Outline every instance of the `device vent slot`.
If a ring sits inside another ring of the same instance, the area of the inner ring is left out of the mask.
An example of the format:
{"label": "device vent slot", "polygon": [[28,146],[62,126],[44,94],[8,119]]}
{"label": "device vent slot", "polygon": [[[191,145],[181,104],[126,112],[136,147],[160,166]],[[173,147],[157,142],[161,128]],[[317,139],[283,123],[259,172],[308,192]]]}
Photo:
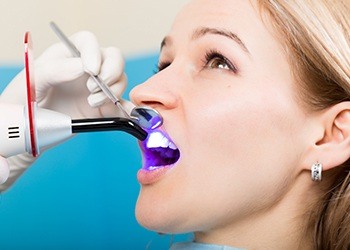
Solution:
{"label": "device vent slot", "polygon": [[19,127],[8,127],[8,137],[9,139],[20,138],[20,134]]}

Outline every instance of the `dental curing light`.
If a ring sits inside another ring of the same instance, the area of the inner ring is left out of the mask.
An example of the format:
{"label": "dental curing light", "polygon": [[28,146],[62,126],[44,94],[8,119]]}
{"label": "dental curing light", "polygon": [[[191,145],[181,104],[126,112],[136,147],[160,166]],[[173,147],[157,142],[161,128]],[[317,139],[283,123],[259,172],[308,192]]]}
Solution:
{"label": "dental curing light", "polygon": [[107,131],[123,131],[132,135],[142,141],[146,139],[148,133],[140,127],[137,123],[130,119],[117,117],[107,118],[84,119],[72,120],[70,116],[61,113],[46,109],[39,108],[36,101],[33,63],[32,44],[29,31],[27,32],[24,39],[25,49],[25,69],[26,77],[27,105],[21,105],[0,103],[0,154],[4,157],[8,157],[22,153],[27,152],[35,157],[39,155],[41,150],[59,143],[67,139],[76,133]]}

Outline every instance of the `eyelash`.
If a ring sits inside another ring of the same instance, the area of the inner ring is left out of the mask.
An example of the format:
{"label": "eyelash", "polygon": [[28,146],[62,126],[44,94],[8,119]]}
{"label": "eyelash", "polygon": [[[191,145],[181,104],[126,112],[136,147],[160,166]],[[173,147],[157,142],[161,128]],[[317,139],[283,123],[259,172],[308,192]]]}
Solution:
{"label": "eyelash", "polygon": [[156,64],[156,70],[154,70],[154,72],[155,74],[161,71],[169,66],[170,66],[171,62],[158,62],[160,63]]}
{"label": "eyelash", "polygon": [[[238,71],[237,67],[226,57],[220,52],[216,50],[208,50],[205,55],[205,59],[203,60],[204,66],[204,68],[212,68],[209,63],[215,59],[219,59],[221,64],[226,64],[228,68],[228,69],[225,70],[229,70],[235,73],[239,72]],[[166,62],[159,62],[156,66],[156,70],[154,70],[154,72],[155,74],[161,71],[171,65],[171,62],[164,61]]]}

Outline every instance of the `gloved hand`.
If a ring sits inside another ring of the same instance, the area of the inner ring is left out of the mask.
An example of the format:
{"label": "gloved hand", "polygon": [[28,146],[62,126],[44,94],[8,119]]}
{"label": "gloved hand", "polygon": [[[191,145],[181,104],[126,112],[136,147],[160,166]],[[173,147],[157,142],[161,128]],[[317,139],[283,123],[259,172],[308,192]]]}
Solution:
{"label": "gloved hand", "polygon": [[[124,71],[124,61],[120,52],[117,48],[111,47],[104,49],[100,48],[96,38],[92,33],[84,31],[73,35],[70,39],[81,53],[81,58],[74,58],[64,44],[58,43],[48,48],[35,62],[35,71],[34,75],[36,90],[37,101],[39,107],[54,110],[68,115],[75,119],[114,116],[122,116],[122,114],[112,102],[108,101],[106,96],[101,91],[94,81],[84,72],[87,70],[99,76],[111,89],[119,98],[125,89],[127,80]],[[9,103],[26,104],[25,72],[23,71],[16,76],[4,91],[0,97],[0,102]],[[4,185],[0,186],[0,191],[5,189],[15,181],[18,177],[35,159],[28,154],[23,154],[8,158],[8,162],[10,167],[10,178]],[[134,106],[128,101],[121,101],[125,108],[130,111]]]}
{"label": "gloved hand", "polygon": [[[64,44],[60,43],[53,45],[45,51],[35,62],[35,72],[34,76],[35,80],[37,100],[39,107],[45,108],[57,111],[68,115],[75,119],[80,118],[88,118],[105,116],[117,116],[122,115],[116,107],[110,101],[103,105],[108,99],[101,91],[93,80],[85,72],[85,70],[92,72],[100,77],[112,90],[117,96],[121,96],[126,86],[126,76],[124,73],[124,61],[120,52],[117,48],[111,47],[104,49],[99,47],[96,37],[92,33],[84,31],[73,35],[70,39],[75,45],[81,53],[81,58],[74,58]],[[26,104],[25,79],[25,72],[21,72],[9,85],[4,91],[0,98],[0,102],[22,104]],[[127,109],[133,108],[130,103],[123,101]]]}

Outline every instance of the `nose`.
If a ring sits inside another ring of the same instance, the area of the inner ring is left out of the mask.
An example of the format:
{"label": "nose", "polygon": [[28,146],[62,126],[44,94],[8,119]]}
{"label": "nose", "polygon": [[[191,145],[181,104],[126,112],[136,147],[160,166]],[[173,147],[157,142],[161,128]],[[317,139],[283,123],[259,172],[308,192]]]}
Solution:
{"label": "nose", "polygon": [[135,105],[140,106],[148,106],[154,108],[159,111],[164,110],[172,109],[177,106],[179,101],[179,97],[175,89],[176,84],[172,84],[175,78],[172,78],[169,74],[167,75],[163,72],[159,72],[153,76],[143,83],[133,88],[130,93],[130,99]]}

